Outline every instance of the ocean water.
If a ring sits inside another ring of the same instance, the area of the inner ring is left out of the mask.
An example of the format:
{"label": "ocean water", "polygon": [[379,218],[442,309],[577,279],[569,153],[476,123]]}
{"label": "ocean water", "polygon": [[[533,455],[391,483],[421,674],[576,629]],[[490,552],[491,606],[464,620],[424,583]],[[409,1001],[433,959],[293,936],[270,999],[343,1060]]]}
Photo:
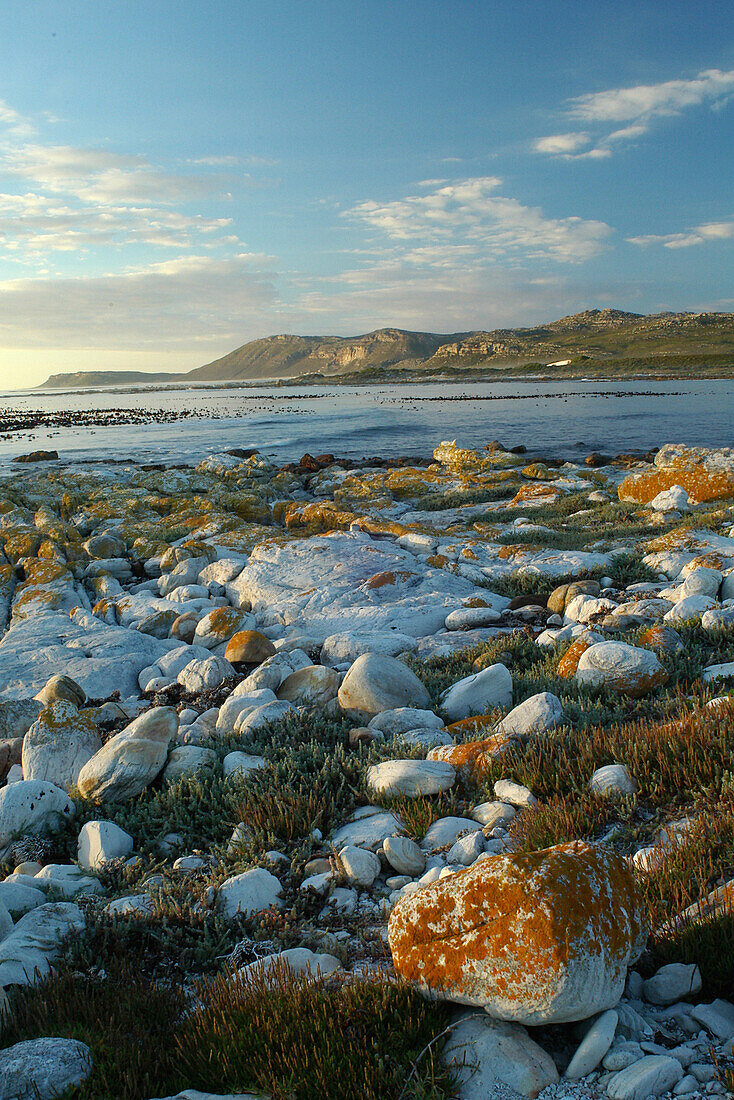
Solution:
{"label": "ocean water", "polygon": [[[0,464],[6,465],[12,457],[32,450],[54,448],[66,460],[108,458],[155,462],[192,463],[211,453],[237,447],[255,447],[276,461],[296,461],[305,451],[349,457],[428,455],[441,440],[456,439],[460,445],[479,448],[496,438],[506,447],[522,444],[532,453],[580,460],[591,450],[613,453],[679,441],[690,445],[721,446],[734,444],[734,385],[726,379],[678,382],[582,382],[435,383],[342,387],[226,386],[222,385],[134,387],[92,390],[0,392],[0,418],[15,414],[57,414],[65,423],[0,433]],[[106,425],[82,426],[74,420],[92,409],[107,417]],[[151,422],[126,423],[129,415]]]}

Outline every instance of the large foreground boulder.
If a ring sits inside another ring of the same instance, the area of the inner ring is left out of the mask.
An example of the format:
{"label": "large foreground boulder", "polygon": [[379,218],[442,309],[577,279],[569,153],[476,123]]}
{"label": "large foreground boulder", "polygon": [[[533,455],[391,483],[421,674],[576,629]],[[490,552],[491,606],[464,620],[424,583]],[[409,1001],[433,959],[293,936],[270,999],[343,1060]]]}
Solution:
{"label": "large foreground boulder", "polygon": [[610,850],[580,841],[530,853],[480,857],[471,867],[399,899],[389,919],[389,943],[397,972],[434,996],[484,1008],[491,1017],[535,1025],[581,1020],[616,1005],[623,991],[628,965],[640,955],[645,942],[640,899],[634,877],[623,859]]}
{"label": "large foreground boulder", "polygon": [[107,742],[82,768],[78,777],[78,790],[83,797],[97,801],[125,801],[137,796],[156,778],[166,761],[169,744],[179,728],[177,712],[169,707],[159,707],[145,712]]}

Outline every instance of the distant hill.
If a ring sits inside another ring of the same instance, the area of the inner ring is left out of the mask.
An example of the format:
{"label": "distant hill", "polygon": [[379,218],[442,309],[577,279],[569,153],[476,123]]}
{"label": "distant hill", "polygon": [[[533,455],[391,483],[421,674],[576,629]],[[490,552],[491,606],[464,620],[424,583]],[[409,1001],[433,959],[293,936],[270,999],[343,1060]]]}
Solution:
{"label": "distant hill", "polygon": [[164,373],[152,373],[136,371],[82,371],[71,373],[64,373],[52,375],[38,388],[93,388],[99,386],[121,385],[125,386],[135,384],[149,385],[153,383],[172,381],[179,381],[185,378],[186,374]]}
{"label": "distant hill", "polygon": [[473,368],[514,368],[530,365],[534,370],[545,368],[561,370],[571,364],[593,363],[597,370],[628,365],[630,370],[658,369],[675,360],[675,371],[692,370],[698,361],[730,371],[730,362],[734,365],[734,313],[664,313],[642,315],[610,308],[589,310],[536,327],[446,334],[427,333],[385,328],[356,337],[276,335],[252,341],[210,363],[183,374],[148,374],[141,372],[82,372],[52,375],[43,387],[81,387],[174,381],[195,382],[301,378],[373,378],[395,370],[432,373]]}
{"label": "distant hill", "polygon": [[333,337],[303,337],[291,335],[278,335],[250,342],[217,360],[191,372],[188,376],[191,380],[252,379],[294,376],[315,372],[328,377],[371,367],[389,367],[406,361],[419,363],[431,357],[448,340],[464,339],[471,334],[464,333],[451,336],[391,329],[382,329],[353,338]]}

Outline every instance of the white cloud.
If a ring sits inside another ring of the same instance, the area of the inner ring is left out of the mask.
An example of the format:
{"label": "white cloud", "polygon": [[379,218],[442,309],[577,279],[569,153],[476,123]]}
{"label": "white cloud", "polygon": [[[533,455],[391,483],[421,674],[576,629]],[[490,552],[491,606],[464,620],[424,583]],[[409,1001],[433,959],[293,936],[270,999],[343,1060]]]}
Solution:
{"label": "white cloud", "polygon": [[663,235],[648,235],[626,238],[629,242],[642,247],[661,245],[669,249],[677,249],[690,247],[713,242],[734,239],[734,221],[722,221],[702,224],[686,231]]}
{"label": "white cloud", "polygon": [[629,290],[610,283],[597,285],[583,279],[571,279],[561,275],[542,276],[525,268],[455,266],[451,269],[415,268],[412,264],[396,262],[345,272],[334,284],[306,289],[291,311],[291,318],[299,330],[320,331],[364,332],[382,326],[443,332],[462,331],[533,324],[596,305],[602,306],[629,296]]}
{"label": "white cloud", "polygon": [[38,187],[76,197],[82,201],[97,203],[178,202],[202,197],[222,189],[232,178],[209,174],[168,173],[158,169],[140,156],[119,154],[100,149],[39,145],[13,146],[0,155],[0,171],[32,181]]}
{"label": "white cloud", "polygon": [[[587,130],[560,134],[538,139],[533,144],[534,151],[570,160],[608,158],[616,145],[642,137],[649,131],[654,120],[663,117],[675,116],[690,108],[705,106],[716,109],[726,103],[734,93],[734,70],[725,71],[713,69],[701,72],[693,79],[681,79],[585,94],[569,100],[565,115],[589,126],[616,123],[629,123],[592,139]],[[583,148],[593,141],[592,149]]]}
{"label": "white cloud", "polygon": [[233,224],[230,217],[207,217],[180,210],[183,203],[231,198],[230,189],[252,183],[242,170],[232,171],[240,161],[235,156],[200,158],[198,171],[193,168],[193,160],[172,170],[153,164],[142,155],[101,148],[88,148],[30,140],[33,128],[12,107],[0,101],[0,181],[0,258],[25,265],[44,275],[44,263],[51,255],[72,254],[97,249],[144,245],[154,249],[188,249],[242,246],[235,234],[220,235]]}
{"label": "white cloud", "polygon": [[734,70],[726,71],[713,69],[700,72],[696,78],[687,80],[672,80],[655,84],[613,89],[601,92],[585,94],[570,100],[569,115],[588,122],[619,122],[650,118],[654,116],[679,114],[685,108],[718,102],[734,93]]}
{"label": "white cloud", "polygon": [[0,100],[0,133],[4,132],[7,135],[27,137],[34,133],[34,129],[31,123],[4,101]]}
{"label": "white cloud", "polygon": [[146,244],[164,247],[188,248],[198,238],[207,238],[228,228],[232,223],[231,218],[207,218],[197,215],[187,215],[165,207],[106,206],[92,208],[70,204],[62,198],[30,192],[22,194],[0,193],[0,246],[5,254],[17,259],[34,260],[54,252],[75,252],[95,247],[118,247],[134,244]]}
{"label": "white cloud", "polygon": [[[443,251],[447,245],[470,247],[474,257],[486,261],[501,258],[549,259],[560,262],[580,262],[598,254],[612,231],[606,223],[573,217],[549,218],[539,208],[525,206],[517,200],[496,193],[503,182],[498,177],[478,177],[451,182],[427,181],[428,193],[387,202],[363,201],[346,214],[396,241],[422,240],[425,263],[428,258],[426,250],[438,243]],[[440,250],[436,258],[443,258]]]}
{"label": "white cloud", "polygon": [[589,143],[589,135],[585,132],[553,134],[536,140],[533,148],[538,152],[555,155],[575,152]]}
{"label": "white cloud", "polygon": [[243,332],[263,329],[262,317],[277,301],[272,260],[268,256],[241,254],[225,260],[199,255],[187,256],[114,275],[67,278],[29,278],[0,281],[0,347],[73,347],[185,349],[230,341],[240,343]]}

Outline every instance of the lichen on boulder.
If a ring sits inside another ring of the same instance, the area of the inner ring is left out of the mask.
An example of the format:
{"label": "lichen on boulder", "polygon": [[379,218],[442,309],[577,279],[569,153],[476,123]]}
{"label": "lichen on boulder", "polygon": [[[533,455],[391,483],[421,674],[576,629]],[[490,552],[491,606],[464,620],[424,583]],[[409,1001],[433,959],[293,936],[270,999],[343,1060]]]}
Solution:
{"label": "lichen on boulder", "polygon": [[583,842],[573,842],[536,852],[482,857],[469,868],[399,899],[389,920],[389,942],[396,972],[433,996],[482,1008],[492,1017],[529,1024],[546,1024],[580,1020],[614,1006],[622,995],[628,965],[640,955],[645,942],[639,891],[626,862],[613,851]]}

